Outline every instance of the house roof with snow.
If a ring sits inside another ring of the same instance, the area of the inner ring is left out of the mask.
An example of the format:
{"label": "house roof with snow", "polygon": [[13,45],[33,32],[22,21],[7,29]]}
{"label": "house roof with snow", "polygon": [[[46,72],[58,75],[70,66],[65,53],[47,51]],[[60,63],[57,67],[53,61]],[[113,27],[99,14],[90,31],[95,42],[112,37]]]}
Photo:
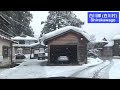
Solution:
{"label": "house roof with snow", "polygon": [[38,47],[36,46],[41,47],[45,47],[45,45],[40,44],[40,42],[36,43],[34,43],[29,45],[27,44],[13,44],[14,47],[33,47],[31,48],[36,47]]}
{"label": "house roof with snow", "polygon": [[77,27],[71,26],[67,26],[56,30],[44,35],[41,39],[45,42],[46,41],[49,39],[51,39],[51,38],[66,32],[69,31],[74,31],[81,34],[89,41],[90,41],[90,37],[89,34],[82,29]]}
{"label": "house roof with snow", "polygon": [[120,35],[116,35],[111,39],[114,40],[120,40]]}
{"label": "house roof with snow", "polygon": [[26,36],[26,37],[17,36],[10,39],[15,40],[38,40],[34,37]]}
{"label": "house roof with snow", "polygon": [[112,47],[114,45],[114,41],[109,41],[108,44],[107,44],[103,47]]}
{"label": "house roof with snow", "polygon": [[107,39],[102,37],[102,38],[99,39],[94,42],[101,43],[103,42],[108,43]]}
{"label": "house roof with snow", "polygon": [[18,43],[17,42],[11,39],[11,35],[10,34],[6,32],[1,29],[0,30],[0,38],[6,40],[10,41],[14,43]]}
{"label": "house roof with snow", "polygon": [[34,43],[29,45],[27,44],[15,44],[12,46],[17,47],[33,47],[40,44],[39,41],[38,43]]}
{"label": "house roof with snow", "polygon": [[10,41],[14,43],[18,43],[17,42],[13,40],[2,35],[0,35],[0,38]]}

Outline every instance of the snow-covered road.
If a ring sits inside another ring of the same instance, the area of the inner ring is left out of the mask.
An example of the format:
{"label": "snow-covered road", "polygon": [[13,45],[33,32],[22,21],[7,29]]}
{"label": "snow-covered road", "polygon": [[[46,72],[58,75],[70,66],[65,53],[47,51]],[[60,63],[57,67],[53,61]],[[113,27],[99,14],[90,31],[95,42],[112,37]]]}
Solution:
{"label": "snow-covered road", "polygon": [[113,60],[110,60],[110,63],[97,71],[94,75],[93,78],[100,78],[105,79],[109,79],[109,72],[114,63]]}
{"label": "snow-covered road", "polygon": [[[16,66],[16,67],[5,70],[3,70],[0,74],[0,79],[17,79],[32,78],[41,78],[56,77],[68,77],[72,74],[78,71],[89,67],[90,66],[92,66],[102,63],[103,61],[97,58],[98,59],[89,58],[88,60],[88,64],[73,66],[46,66],[45,63],[47,61],[42,60],[32,59],[28,59],[26,60],[18,66]],[[44,66],[43,64],[44,62]]]}
{"label": "snow-covered road", "polygon": [[114,64],[113,65],[110,70],[109,75],[109,79],[120,79],[120,59],[113,59]]}
{"label": "snow-covered road", "polygon": [[74,77],[87,78],[109,78],[109,70],[112,65],[113,65],[113,61],[112,60],[110,61],[107,60],[102,63],[98,65],[92,66],[88,68],[86,68],[82,70],[80,70],[72,74],[70,77]]}
{"label": "snow-covered road", "polygon": [[68,77],[85,78],[91,78],[108,79],[120,79],[120,59],[115,59],[102,61],[101,59],[97,58],[96,59],[92,58],[88,58],[88,64],[79,65],[71,66],[47,66],[46,64],[46,60],[44,61],[45,60],[29,59],[29,58],[27,59],[22,63],[20,65],[13,68],[4,69],[0,69],[0,79],[17,79],[34,78],[40,78],[57,77]]}

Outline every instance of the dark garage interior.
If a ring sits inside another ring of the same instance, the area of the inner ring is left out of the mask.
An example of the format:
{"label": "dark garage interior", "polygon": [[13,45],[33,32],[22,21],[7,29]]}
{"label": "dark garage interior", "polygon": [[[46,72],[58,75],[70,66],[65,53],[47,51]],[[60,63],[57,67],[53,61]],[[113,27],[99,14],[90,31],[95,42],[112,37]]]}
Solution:
{"label": "dark garage interior", "polygon": [[[57,64],[78,64],[77,53],[77,45],[50,45],[50,63]],[[67,56],[68,58],[68,60],[59,61],[59,59],[57,59],[61,56]]]}

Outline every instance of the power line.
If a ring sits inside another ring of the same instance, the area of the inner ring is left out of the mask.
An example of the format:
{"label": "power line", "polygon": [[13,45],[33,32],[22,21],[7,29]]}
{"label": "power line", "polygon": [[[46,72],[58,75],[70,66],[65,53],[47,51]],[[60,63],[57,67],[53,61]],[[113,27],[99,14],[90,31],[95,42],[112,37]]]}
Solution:
{"label": "power line", "polygon": [[4,15],[1,11],[0,14],[2,14],[15,22],[28,29],[30,29],[30,28],[25,26],[19,22],[10,17],[5,14]]}
{"label": "power line", "polygon": [[15,33],[15,32],[10,29],[5,25],[5,27],[15,35],[17,36]]}

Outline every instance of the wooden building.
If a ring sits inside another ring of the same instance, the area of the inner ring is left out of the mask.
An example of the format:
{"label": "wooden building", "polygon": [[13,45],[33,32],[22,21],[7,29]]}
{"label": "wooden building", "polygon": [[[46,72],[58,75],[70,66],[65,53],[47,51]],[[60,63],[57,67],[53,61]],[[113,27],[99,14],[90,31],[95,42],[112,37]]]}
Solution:
{"label": "wooden building", "polygon": [[12,37],[12,41],[13,40],[17,42],[19,43],[13,45],[15,50],[16,55],[17,54],[17,50],[18,48],[22,48],[23,50],[23,54],[30,54],[31,52],[30,47],[31,49],[32,44],[33,45],[39,44],[37,39],[35,37],[31,37],[26,35],[22,36],[18,36]]}
{"label": "wooden building", "polygon": [[113,41],[109,41],[108,44],[105,45],[101,50],[101,56],[99,56],[103,59],[111,59],[113,56],[113,48],[114,42]]}
{"label": "wooden building", "polygon": [[115,35],[112,40],[114,41],[113,50],[113,56],[120,56],[120,35]]}
{"label": "wooden building", "polygon": [[[44,35],[43,38],[44,44],[47,45],[48,45],[48,64],[60,64],[62,62],[62,64],[80,64],[87,63],[87,43],[89,42],[90,38],[88,34],[80,28],[79,28],[72,26],[67,26],[65,27],[64,27],[60,29],[58,29],[54,31]],[[58,58],[61,56],[66,56],[68,57],[68,61],[59,61]]]}
{"label": "wooden building", "polygon": [[11,24],[4,18],[4,17],[0,15],[0,61],[7,60],[7,61],[11,61],[11,63],[14,55],[14,54],[12,46],[12,42],[13,44],[14,42],[15,41],[11,40],[12,35],[6,31],[9,31],[7,27],[7,26]]}

